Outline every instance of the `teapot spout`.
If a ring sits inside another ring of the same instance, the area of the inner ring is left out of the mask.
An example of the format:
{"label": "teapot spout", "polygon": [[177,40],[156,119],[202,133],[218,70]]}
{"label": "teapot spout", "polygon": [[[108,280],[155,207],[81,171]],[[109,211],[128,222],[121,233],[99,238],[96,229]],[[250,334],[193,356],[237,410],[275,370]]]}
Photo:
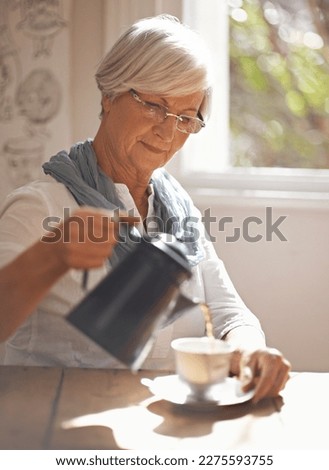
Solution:
{"label": "teapot spout", "polygon": [[195,297],[191,299],[182,294],[180,294],[177,299],[176,304],[173,310],[172,314],[179,313],[183,313],[184,311],[194,307],[200,304],[200,299],[199,299]]}
{"label": "teapot spout", "polygon": [[196,298],[197,297],[191,298],[189,298],[182,294],[180,294],[177,298],[175,303],[166,321],[166,325],[170,324],[190,309],[200,304],[200,299]]}

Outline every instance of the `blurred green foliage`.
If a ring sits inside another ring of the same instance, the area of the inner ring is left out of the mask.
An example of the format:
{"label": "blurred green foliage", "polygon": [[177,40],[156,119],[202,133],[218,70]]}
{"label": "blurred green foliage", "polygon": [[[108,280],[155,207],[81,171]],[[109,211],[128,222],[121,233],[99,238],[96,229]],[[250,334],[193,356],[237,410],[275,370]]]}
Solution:
{"label": "blurred green foliage", "polygon": [[287,2],[283,0],[228,0],[230,19],[230,115],[231,137],[231,157],[233,166],[281,167],[300,168],[329,168],[329,35],[329,2],[322,0],[300,0],[293,2]]}

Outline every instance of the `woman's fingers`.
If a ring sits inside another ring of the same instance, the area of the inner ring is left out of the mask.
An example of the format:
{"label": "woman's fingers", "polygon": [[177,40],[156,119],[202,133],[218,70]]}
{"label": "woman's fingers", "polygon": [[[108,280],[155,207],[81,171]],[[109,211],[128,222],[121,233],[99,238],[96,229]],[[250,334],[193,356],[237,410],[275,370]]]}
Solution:
{"label": "woman's fingers", "polygon": [[259,350],[242,356],[240,367],[240,379],[242,382],[243,388],[245,391],[255,388],[253,399],[255,403],[266,396],[277,396],[279,392],[283,389],[286,383],[289,378],[289,374],[291,367],[290,363],[286,360],[280,352],[272,348],[268,348],[263,350]]}
{"label": "woman's fingers", "polygon": [[101,266],[106,259],[111,256],[112,251],[115,245],[118,241],[118,233],[120,223],[132,225],[140,222],[140,218],[131,216],[124,213],[114,214],[108,211],[86,207],[83,207],[74,213],[58,226],[54,227],[54,231],[47,234],[43,237],[43,241],[56,244],[58,255],[64,264],[69,268],[82,269],[87,269]]}

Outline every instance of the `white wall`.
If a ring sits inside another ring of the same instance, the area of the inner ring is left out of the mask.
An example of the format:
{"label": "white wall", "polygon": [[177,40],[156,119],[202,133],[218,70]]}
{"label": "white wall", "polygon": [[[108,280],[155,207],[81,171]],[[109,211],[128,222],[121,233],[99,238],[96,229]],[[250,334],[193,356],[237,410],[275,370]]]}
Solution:
{"label": "white wall", "polygon": [[[269,345],[282,350],[292,363],[294,370],[329,371],[328,311],[329,237],[329,206],[316,208],[308,203],[302,204],[290,201],[282,205],[282,201],[259,201],[242,199],[233,204],[212,197],[210,203],[200,196],[198,205],[202,212],[210,207],[212,216],[218,220],[227,216],[232,217],[234,222],[227,224],[224,232],[219,232],[214,222],[211,234],[216,237],[216,250],[225,263],[229,273],[242,298],[260,319],[266,334]],[[250,224],[252,238],[260,233],[264,237],[258,242],[248,242],[241,237],[237,242],[228,242],[226,238],[232,236],[234,227],[242,227],[245,218],[254,216],[265,222],[265,206],[273,206],[273,221],[282,216],[287,216],[279,227],[287,241],[281,241],[274,235],[272,241],[266,241],[265,236],[264,225]]]}

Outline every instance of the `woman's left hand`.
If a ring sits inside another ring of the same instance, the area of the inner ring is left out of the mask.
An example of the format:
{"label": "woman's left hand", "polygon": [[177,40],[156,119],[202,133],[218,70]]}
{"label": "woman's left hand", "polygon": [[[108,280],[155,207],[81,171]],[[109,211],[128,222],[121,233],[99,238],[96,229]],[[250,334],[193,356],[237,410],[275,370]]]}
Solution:
{"label": "woman's left hand", "polygon": [[272,397],[277,396],[284,387],[289,378],[289,373],[291,369],[291,365],[277,349],[271,348],[265,348],[241,354],[240,365],[240,378],[242,385],[244,391],[248,391],[254,388],[255,390],[252,400],[255,403],[265,397]]}

